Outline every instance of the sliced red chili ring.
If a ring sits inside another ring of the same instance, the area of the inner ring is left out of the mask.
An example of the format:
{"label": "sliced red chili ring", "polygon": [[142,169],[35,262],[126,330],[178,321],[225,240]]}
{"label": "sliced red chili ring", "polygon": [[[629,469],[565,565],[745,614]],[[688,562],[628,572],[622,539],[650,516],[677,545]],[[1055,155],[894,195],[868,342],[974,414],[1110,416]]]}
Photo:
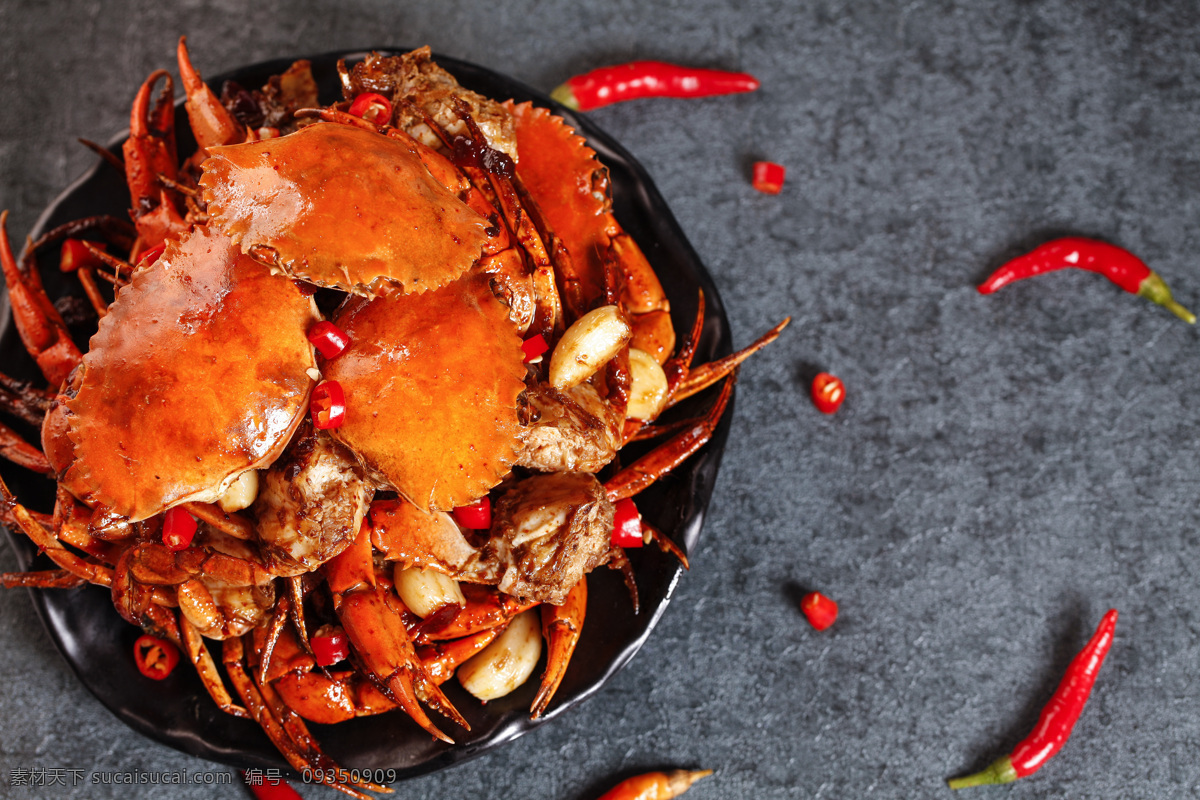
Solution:
{"label": "sliced red chili ring", "polygon": [[165,243],[162,243],[145,251],[138,260],[138,266],[146,266],[154,263],[162,254],[165,250]]}
{"label": "sliced red chili ring", "polygon": [[197,520],[182,507],[177,506],[168,510],[165,515],[162,531],[162,541],[167,548],[173,551],[179,551],[185,549],[191,544],[198,527]]}
{"label": "sliced red chili ring", "polygon": [[364,93],[357,96],[348,109],[348,113],[366,120],[377,125],[385,125],[390,123],[392,116],[392,105],[388,99],[377,93]]}
{"label": "sliced red chili ring", "polygon": [[453,517],[462,526],[469,529],[478,530],[490,529],[492,516],[489,496],[485,496],[476,502],[470,505],[455,508],[452,513]]}
{"label": "sliced red chili ring", "polygon": [[784,166],[776,163],[764,161],[759,161],[754,163],[753,167],[752,184],[755,189],[763,193],[775,195],[779,194],[782,190],[785,178],[786,170]]}
{"label": "sliced red chili ring", "polygon": [[[74,272],[81,268],[98,266],[101,262],[87,247],[81,239],[67,238],[63,242],[60,254],[59,268],[63,272]],[[98,249],[105,249],[105,245],[101,243],[93,243]]]}
{"label": "sliced red chili ring", "polygon": [[165,679],[173,670],[178,663],[180,657],[177,649],[171,642],[146,634],[139,637],[134,644],[134,656],[136,664],[140,672],[147,677],[157,680]]}
{"label": "sliced red chili ring", "polygon": [[612,538],[612,544],[624,548],[634,548],[643,546],[644,542],[639,512],[631,499],[625,498],[620,500],[615,504],[614,523]]}
{"label": "sliced red chili ring", "polygon": [[319,321],[310,328],[307,334],[307,338],[317,349],[325,359],[332,359],[344,352],[350,343],[350,338],[345,332],[333,323],[328,321]]}
{"label": "sliced red chili ring", "polygon": [[845,399],[845,388],[843,382],[835,376],[822,372],[814,378],[811,389],[812,399],[819,411],[826,414],[832,414],[836,412]]}
{"label": "sliced red chili ring", "polygon": [[339,427],[344,423],[346,410],[344,392],[338,381],[325,381],[317,386],[313,392],[310,404],[310,410],[314,427],[318,429],[331,429]]}
{"label": "sliced red chili ring", "polygon": [[549,350],[549,346],[541,334],[536,334],[523,341],[522,348],[524,355],[524,363],[528,364],[539,358]]}
{"label": "sliced red chili ring", "polygon": [[805,615],[809,622],[816,630],[821,631],[830,627],[836,620],[838,613],[838,606],[836,602],[818,592],[810,592],[801,599],[801,610]]}
{"label": "sliced red chili ring", "polygon": [[318,666],[327,667],[342,661],[350,655],[350,645],[346,633],[341,628],[330,628],[328,632],[319,633],[310,639],[310,643],[316,662]]}

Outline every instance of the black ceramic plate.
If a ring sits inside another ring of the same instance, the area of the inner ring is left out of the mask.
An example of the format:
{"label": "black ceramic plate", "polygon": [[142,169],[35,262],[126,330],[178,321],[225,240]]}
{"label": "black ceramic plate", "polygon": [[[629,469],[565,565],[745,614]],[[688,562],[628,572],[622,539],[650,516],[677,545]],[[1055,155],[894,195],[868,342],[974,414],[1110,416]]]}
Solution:
{"label": "black ceramic plate", "polygon": [[[313,729],[328,753],[347,767],[395,769],[402,778],[446,767],[511,740],[588,697],[633,657],[664,611],[682,571],[675,559],[651,547],[631,552],[642,608],[636,616],[618,572],[601,569],[589,577],[590,597],[586,624],[576,654],[546,717],[533,723],[527,714],[537,685],[534,679],[508,697],[482,706],[451,681],[446,692],[473,726],[467,733],[445,720],[438,723],[459,741],[455,747],[435,741],[399,712]],[[192,670],[179,668],[164,682],[150,682],[139,675],[130,655],[138,631],[118,618],[107,592],[94,586],[70,590],[32,592],[45,626],[78,677],[99,700],[133,728],[154,739],[191,754],[241,767],[287,767],[256,724],[224,715],[213,705]],[[697,364],[731,352],[728,323],[713,282],[644,170],[620,145],[589,122],[512,79],[466,62],[439,57],[437,61],[469,88],[498,99],[511,98],[553,108],[585,136],[611,171],[616,216],[647,253],[670,298],[676,331],[688,331],[696,310],[698,288],[706,295],[706,321]],[[714,483],[733,406],[705,449],[637,499],[646,518],[692,551]],[[60,196],[40,219],[33,236],[64,222],[93,214],[123,215],[130,204],[120,173],[101,163]],[[0,307],[0,345],[5,371],[36,379],[37,373],[12,327],[5,296]],[[49,509],[53,500],[53,485],[5,463],[0,470],[18,496],[34,508]],[[353,61],[366,53],[327,54],[310,59],[325,103],[338,98],[337,58]],[[211,80],[215,88],[228,79],[256,88],[292,62],[280,60],[247,67]],[[9,534],[23,569],[47,567],[44,557],[34,559],[34,548],[24,536]],[[43,265],[48,291],[54,296],[81,294],[49,262]],[[713,389],[670,412],[674,416],[698,414],[712,402]],[[176,113],[182,151],[192,148],[182,108]],[[75,332],[82,346],[91,332],[86,325]]]}

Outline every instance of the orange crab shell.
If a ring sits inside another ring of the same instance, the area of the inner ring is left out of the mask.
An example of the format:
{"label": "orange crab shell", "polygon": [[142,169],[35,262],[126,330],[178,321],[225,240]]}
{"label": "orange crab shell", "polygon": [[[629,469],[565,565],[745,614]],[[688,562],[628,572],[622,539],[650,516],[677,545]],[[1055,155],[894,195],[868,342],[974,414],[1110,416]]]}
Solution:
{"label": "orange crab shell", "polygon": [[66,402],[67,434],[73,447],[72,485],[89,487],[84,501],[132,521],[148,518],[181,501],[214,499],[237,475],[277,458],[305,414],[313,380],[306,372],[317,365],[305,331],[317,319],[315,305],[289,279],[271,274],[269,268],[240,253],[227,237],[200,226],[180,240],[172,240],[156,262],[136,272],[100,324],[83,359],[79,391]]}
{"label": "orange crab shell", "polygon": [[581,297],[590,299],[602,296],[604,284],[604,267],[601,255],[610,235],[609,202],[607,196],[608,173],[584,138],[578,135],[559,117],[528,102],[516,104],[510,100],[503,104],[513,116],[519,155],[517,174],[537,203],[543,217],[571,255]]}
{"label": "orange crab shell", "polygon": [[241,245],[241,250],[314,284],[362,294],[373,294],[389,282],[409,293],[440,287],[460,277],[480,256],[486,237],[487,221],[436,180],[422,162],[416,142],[336,123],[317,123],[287,136],[237,145],[210,148],[200,182],[212,221]]}
{"label": "orange crab shell", "polygon": [[521,341],[502,304],[492,295],[486,275],[472,275],[433,292],[351,300],[338,314],[334,322],[348,334],[352,343],[346,351],[322,367],[326,379],[339,381],[345,395],[345,422],[332,432],[371,469],[422,510],[447,510],[472,502],[501,481],[515,459],[518,429],[517,405],[525,374]]}

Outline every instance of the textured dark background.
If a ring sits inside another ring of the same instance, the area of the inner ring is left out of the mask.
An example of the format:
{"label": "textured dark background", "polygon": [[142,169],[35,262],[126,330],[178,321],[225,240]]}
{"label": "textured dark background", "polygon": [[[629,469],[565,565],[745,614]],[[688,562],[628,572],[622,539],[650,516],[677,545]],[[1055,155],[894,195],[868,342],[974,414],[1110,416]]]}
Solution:
{"label": "textured dark background", "polygon": [[[718,2],[589,4],[446,2],[409,7],[385,2],[217,2],[5,2],[0,7],[0,202],[20,238],[48,202],[94,160],[74,139],[106,140],[125,127],[133,90],[154,67],[172,67],[175,37],[188,33],[198,68],[209,74],[261,59],[378,44],[426,44],[548,90],[574,71],[635,58],[658,58],[753,72],[764,86],[756,95],[697,101],[644,101],[591,114],[646,165],[722,290],[738,345],[790,314],[793,327],[743,371],[733,429],[705,533],[664,619],[636,660],[584,706],[495,753],[397,787],[399,797],[592,798],[627,774],[673,765],[716,769],[688,798],[903,798],[949,796],[944,779],[985,764],[1020,739],[1106,607],[1122,611],[1115,646],[1073,740],[1051,766],[1005,796],[1051,798],[1184,798],[1200,793],[1200,602],[1195,423],[1200,411],[1197,330],[1089,274],[1056,274],[983,299],[972,287],[1002,260],[1057,234],[1098,236],[1137,251],[1172,284],[1184,305],[1200,306],[1196,189],[1200,174],[1200,17],[1193,3]],[[47,790],[8,786],[14,768],[201,770],[213,768],[132,734],[79,686],[39,625],[25,591],[0,592],[0,795],[122,797],[144,794],[110,787]],[[818,415],[807,400],[807,382],[818,368],[844,377],[850,397],[836,417]],[[838,625],[819,635],[802,620],[797,598],[817,587],[842,603]],[[751,161],[766,156],[790,169],[782,196],[758,196],[747,181]],[[218,794],[198,786],[157,795],[198,799]],[[0,543],[0,570],[15,568],[12,554]],[[333,791],[307,787],[305,797],[334,797]]]}

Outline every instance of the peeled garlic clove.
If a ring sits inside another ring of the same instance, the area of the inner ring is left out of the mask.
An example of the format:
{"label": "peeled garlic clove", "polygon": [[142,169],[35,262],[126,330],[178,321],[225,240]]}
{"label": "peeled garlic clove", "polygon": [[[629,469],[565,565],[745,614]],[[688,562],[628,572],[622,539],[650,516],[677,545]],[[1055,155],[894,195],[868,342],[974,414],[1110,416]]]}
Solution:
{"label": "peeled garlic clove", "polygon": [[568,328],[557,344],[550,359],[549,377],[551,385],[558,389],[566,389],[585,381],[619,352],[629,341],[632,336],[631,326],[616,305],[599,307],[584,315]]}
{"label": "peeled garlic clove", "polygon": [[231,513],[242,510],[250,506],[256,498],[259,490],[258,470],[251,469],[243,473],[231,484],[224,491],[217,500],[217,505],[226,513]]}
{"label": "peeled garlic clove", "polygon": [[647,421],[655,419],[661,412],[666,400],[668,388],[667,378],[663,369],[652,355],[636,348],[631,348],[629,352],[631,382],[627,407],[627,417]]}
{"label": "peeled garlic clove", "polygon": [[478,699],[485,702],[507,695],[526,681],[533,672],[540,657],[542,644],[540,616],[536,608],[521,613],[513,619],[505,631],[483,650],[461,665],[457,672],[459,681],[466,690]]}
{"label": "peeled garlic clove", "polygon": [[444,606],[456,604],[465,608],[466,601],[457,581],[439,572],[396,564],[393,574],[394,583],[397,593],[408,609],[421,618],[425,618]]}

